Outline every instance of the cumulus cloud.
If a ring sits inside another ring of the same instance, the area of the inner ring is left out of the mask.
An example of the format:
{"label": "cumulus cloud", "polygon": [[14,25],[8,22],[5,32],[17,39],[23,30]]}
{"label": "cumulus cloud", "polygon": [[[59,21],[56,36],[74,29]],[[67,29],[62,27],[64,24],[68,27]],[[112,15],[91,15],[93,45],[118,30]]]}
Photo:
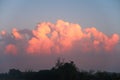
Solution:
{"label": "cumulus cloud", "polygon": [[17,54],[17,50],[16,46],[12,44],[8,44],[5,48],[5,53],[16,55]]}
{"label": "cumulus cloud", "polygon": [[17,31],[18,30],[14,28],[12,31],[13,37],[16,39],[22,39],[22,35]]}
{"label": "cumulus cloud", "polygon": [[3,30],[0,33],[0,58],[0,62],[2,66],[0,66],[1,71],[14,67],[19,68],[24,70],[29,68],[30,67],[35,70],[39,70],[41,67],[41,69],[50,68],[54,63],[57,58],[60,57],[64,58],[68,60],[74,60],[78,67],[79,67],[83,69],[97,69],[104,70],[119,71],[119,66],[120,68],[119,62],[120,56],[119,51],[120,53],[120,35],[115,33],[111,35],[107,35],[97,29],[98,28],[93,27],[87,28],[83,28],[78,24],[67,22],[62,20],[58,20],[56,23],[46,22],[42,22],[38,24],[37,24],[36,28],[31,30],[27,29],[17,29],[15,28],[10,32]]}
{"label": "cumulus cloud", "polygon": [[12,32],[10,33],[5,32],[7,31],[1,31],[0,36],[1,41],[0,43],[4,48],[4,52],[9,53],[15,54],[20,53],[18,52],[22,50],[25,52],[23,53],[32,54],[46,54],[57,53],[61,54],[76,48],[77,49],[84,53],[88,53],[92,51],[97,53],[98,52],[103,51],[105,52],[114,50],[114,49],[118,44],[120,40],[120,36],[119,35],[115,33],[109,36],[98,30],[94,27],[82,29],[82,27],[78,24],[77,24],[66,22],[62,20],[58,20],[55,24],[48,22],[43,22],[39,23],[35,29],[31,30],[28,29],[18,30],[16,28],[12,29]]}

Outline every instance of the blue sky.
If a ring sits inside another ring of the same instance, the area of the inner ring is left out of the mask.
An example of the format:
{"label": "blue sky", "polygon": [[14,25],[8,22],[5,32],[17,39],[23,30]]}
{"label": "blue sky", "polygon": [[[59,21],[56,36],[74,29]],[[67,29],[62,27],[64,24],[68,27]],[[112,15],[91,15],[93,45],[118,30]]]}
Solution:
{"label": "blue sky", "polygon": [[62,20],[74,23],[77,23],[81,25],[82,27],[82,28],[95,26],[98,30],[105,32],[104,33],[110,34],[115,33],[120,33],[120,27],[119,29],[120,23],[120,9],[119,11],[120,5],[119,6],[120,2],[119,0],[1,0],[0,5],[0,28],[1,30],[4,29],[9,31],[10,30],[15,27],[19,29],[28,28],[33,29],[36,25],[38,23],[43,21],[47,21],[55,23],[57,19],[62,19]]}

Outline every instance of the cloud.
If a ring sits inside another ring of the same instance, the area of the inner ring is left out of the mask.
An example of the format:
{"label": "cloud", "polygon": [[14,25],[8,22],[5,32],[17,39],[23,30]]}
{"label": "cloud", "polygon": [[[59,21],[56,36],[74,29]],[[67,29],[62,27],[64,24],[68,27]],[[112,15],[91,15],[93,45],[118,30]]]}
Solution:
{"label": "cloud", "polygon": [[62,20],[58,20],[56,23],[46,22],[42,22],[38,24],[37,24],[36,28],[31,30],[29,29],[18,29],[14,28],[11,32],[9,32],[2,30],[0,33],[0,58],[0,62],[2,66],[0,66],[1,71],[5,71],[13,67],[23,69],[21,70],[30,69],[38,70],[41,69],[50,68],[54,64],[56,59],[59,57],[65,58],[67,60],[73,60],[79,68],[86,69],[106,70],[113,71],[119,71],[119,66],[120,68],[119,62],[120,56],[119,51],[120,53],[120,35],[115,33],[111,35],[107,35],[97,29],[98,28],[93,27],[87,28],[83,28],[78,24],[76,24],[68,22]]}
{"label": "cloud", "polygon": [[87,34],[91,35],[89,36],[89,40],[93,40],[93,44],[95,45],[93,45],[96,49],[97,50],[101,50],[102,48],[106,50],[106,51],[110,51],[114,48],[115,44],[116,46],[119,41],[119,35],[115,33],[112,35],[110,37],[101,32],[96,29],[97,28],[91,27],[93,28],[88,28],[84,30],[88,33]]}
{"label": "cloud", "polygon": [[16,55],[17,54],[17,50],[16,46],[12,44],[8,44],[5,49],[5,53]]}
{"label": "cloud", "polygon": [[15,39],[22,39],[22,35],[18,32],[16,28],[15,27],[12,31],[12,34]]}
{"label": "cloud", "polygon": [[45,22],[38,24],[37,28],[35,28],[37,29],[32,31],[34,36],[31,40],[29,40],[28,48],[28,52],[33,53],[39,53],[40,51],[44,53],[45,52],[47,51],[47,53],[55,52],[56,54],[56,52],[59,53],[66,50],[70,49],[72,47],[73,43],[76,40],[80,40],[78,39],[82,38],[83,34],[79,25],[77,24],[72,24],[67,22],[61,21],[63,20],[58,20],[56,24],[52,24],[52,23]]}
{"label": "cloud", "polygon": [[6,35],[6,31],[2,30],[0,34],[2,35]]}
{"label": "cloud", "polygon": [[71,51],[73,49],[78,49],[81,51],[79,52],[85,53],[94,52],[99,53],[100,51],[109,52],[114,50],[118,44],[120,40],[120,36],[119,35],[115,33],[109,36],[98,30],[94,27],[82,29],[82,27],[78,24],[77,24],[66,22],[62,20],[58,20],[55,24],[48,22],[43,22],[39,23],[35,29],[31,30],[27,29],[19,30],[15,28],[14,29],[13,28],[11,33],[9,33],[5,31],[1,31],[0,36],[0,42],[1,46],[3,46],[5,50],[4,52],[16,54],[20,52],[18,51],[24,51],[24,53],[31,54],[50,54],[55,53],[60,54]]}

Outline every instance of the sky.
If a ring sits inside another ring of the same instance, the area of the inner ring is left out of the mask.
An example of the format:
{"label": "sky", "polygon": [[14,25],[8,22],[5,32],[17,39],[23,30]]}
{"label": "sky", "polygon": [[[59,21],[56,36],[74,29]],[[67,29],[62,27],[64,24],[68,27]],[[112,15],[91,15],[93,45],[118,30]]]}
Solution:
{"label": "sky", "polygon": [[120,9],[119,11],[120,5],[119,6],[120,2],[119,0],[0,0],[0,72],[5,72],[9,70],[11,68],[17,68],[24,71],[24,70],[31,69],[36,70],[43,69],[47,69],[51,68],[59,57],[67,61],[73,60],[75,62],[79,69],[83,69],[88,70],[92,69],[95,70],[102,70],[120,72],[120,63],[119,65],[120,57]]}

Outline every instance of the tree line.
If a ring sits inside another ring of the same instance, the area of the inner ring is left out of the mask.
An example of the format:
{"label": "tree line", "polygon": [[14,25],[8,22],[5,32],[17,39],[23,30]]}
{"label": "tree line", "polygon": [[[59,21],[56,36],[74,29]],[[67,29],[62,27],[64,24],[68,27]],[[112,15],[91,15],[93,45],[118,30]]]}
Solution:
{"label": "tree line", "polygon": [[61,62],[59,59],[56,64],[52,69],[46,70],[42,70],[35,72],[37,71],[28,70],[30,71],[21,72],[20,70],[16,69],[11,69],[7,72],[9,73],[1,73],[0,76],[0,80],[120,80],[120,73],[111,72],[101,71],[91,71],[93,70],[87,71],[82,71],[77,68],[73,61],[67,62]]}

